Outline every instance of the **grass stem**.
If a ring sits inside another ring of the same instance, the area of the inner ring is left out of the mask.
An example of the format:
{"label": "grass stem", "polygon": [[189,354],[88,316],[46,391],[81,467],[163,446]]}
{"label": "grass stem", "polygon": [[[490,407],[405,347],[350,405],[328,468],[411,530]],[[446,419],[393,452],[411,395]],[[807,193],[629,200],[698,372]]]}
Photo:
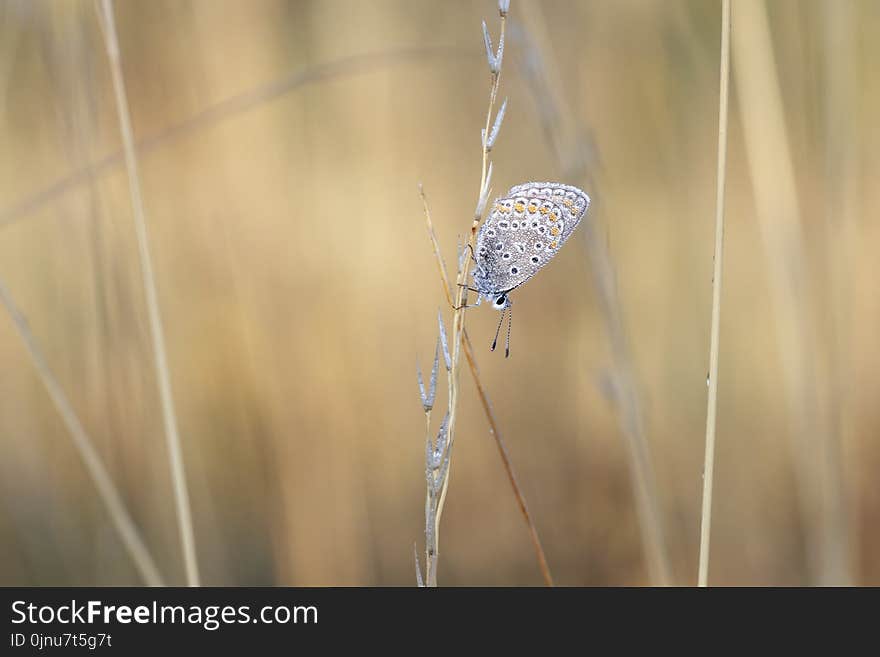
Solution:
{"label": "grass stem", "polygon": [[731,11],[730,0],[722,0],[722,14],[720,60],[720,79],[715,232],[712,311],[711,322],[710,355],[702,503],[698,582],[701,587],[707,586],[709,559],[714,468],[717,416],[718,371],[723,258],[724,214],[726,174],[728,107],[729,92]]}
{"label": "grass stem", "polygon": [[159,393],[173,485],[175,504],[185,568],[187,585],[199,586],[199,574],[192,520],[180,439],[174,405],[162,323],[149,245],[149,241],[129,109],[122,68],[112,0],[101,0],[97,8],[107,51],[118,113],[140,259]]}
{"label": "grass stem", "polygon": [[733,20],[738,28],[732,32],[731,52],[745,148],[768,277],[787,413],[792,424],[790,451],[798,489],[799,510],[804,526],[807,578],[811,584],[849,584],[852,570],[847,538],[851,533],[844,510],[846,504],[839,457],[840,441],[828,407],[829,392],[818,332],[820,310],[814,307],[814,284],[810,281],[808,255],[795,172],[795,154],[789,140],[785,110],[766,4],[757,0],[738,0],[733,7]]}
{"label": "grass stem", "polygon": [[113,524],[142,579],[149,586],[164,586],[162,577],[121,496],[94,446],[94,442],[85,430],[57,379],[50,368],[29,327],[26,319],[16,305],[12,296],[5,284],[0,280],[0,301],[8,312],[15,329],[25,346],[32,363],[51,400],[69,433],[76,449],[108,513]]}
{"label": "grass stem", "polygon": [[[614,268],[608,246],[598,227],[598,220],[595,214],[583,226],[586,250],[606,335],[609,343],[620,426],[626,448],[643,551],[650,580],[654,585],[667,586],[672,582],[672,569],[666,543],[659,492],[650,456],[650,446],[644,425],[642,406],[622,312]],[[599,165],[589,154],[594,151],[569,105],[561,100],[561,83],[550,84],[556,67],[544,65],[544,60],[553,57],[549,54],[550,31],[540,27],[544,24],[541,11],[534,5],[525,2],[523,9],[531,28],[545,36],[540,40],[544,47],[539,47],[529,31],[520,25],[525,51],[520,68],[536,103],[538,118],[549,145],[560,166],[563,177],[569,182],[585,178],[598,188],[589,171]],[[603,207],[599,194],[594,194],[591,213]]]}

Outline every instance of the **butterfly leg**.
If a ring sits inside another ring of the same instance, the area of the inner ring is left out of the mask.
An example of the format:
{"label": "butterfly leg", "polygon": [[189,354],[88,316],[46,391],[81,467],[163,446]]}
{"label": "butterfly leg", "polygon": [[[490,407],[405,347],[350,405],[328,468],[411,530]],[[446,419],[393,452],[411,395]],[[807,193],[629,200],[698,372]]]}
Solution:
{"label": "butterfly leg", "polygon": [[482,296],[479,290],[475,288],[469,286],[466,284],[458,283],[456,284],[460,287],[466,288],[470,291],[478,293],[477,299],[476,303],[472,304],[467,304],[457,307],[453,305],[453,310],[458,310],[458,309],[475,307],[480,305],[482,301]]}
{"label": "butterfly leg", "polygon": [[470,255],[474,263],[477,264],[477,261],[472,245],[469,243],[466,244],[466,249],[470,250]]}

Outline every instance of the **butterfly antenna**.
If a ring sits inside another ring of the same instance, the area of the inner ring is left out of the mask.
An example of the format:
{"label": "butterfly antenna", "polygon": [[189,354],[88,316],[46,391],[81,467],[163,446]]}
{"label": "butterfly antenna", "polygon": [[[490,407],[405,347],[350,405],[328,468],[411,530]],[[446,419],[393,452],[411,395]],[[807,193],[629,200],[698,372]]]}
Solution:
{"label": "butterfly antenna", "polygon": [[500,329],[504,319],[505,313],[508,309],[503,309],[501,315],[496,331],[495,337],[490,348],[491,352],[495,350],[497,344],[497,340],[500,332]]}
{"label": "butterfly antenna", "polygon": [[509,308],[507,336],[506,337],[505,358],[509,358],[510,348],[510,337],[512,322],[512,308]]}

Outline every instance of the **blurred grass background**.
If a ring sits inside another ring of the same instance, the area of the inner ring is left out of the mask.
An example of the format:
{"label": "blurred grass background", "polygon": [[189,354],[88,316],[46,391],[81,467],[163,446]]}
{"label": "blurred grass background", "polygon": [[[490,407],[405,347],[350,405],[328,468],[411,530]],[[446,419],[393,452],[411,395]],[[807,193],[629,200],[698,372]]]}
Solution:
{"label": "blurred grass background", "polygon": [[[119,0],[116,15],[162,307],[203,582],[215,585],[413,585],[412,545],[424,540],[424,443],[414,364],[429,366],[442,296],[416,186],[423,182],[449,262],[476,202],[488,79],[479,20],[495,27],[496,2]],[[696,582],[708,357],[717,127],[719,2],[513,0],[501,94],[511,98],[493,159],[495,194],[526,180],[559,179],[567,169],[553,154],[525,68],[538,59],[579,135],[572,149],[585,165],[579,184],[594,197],[599,233],[611,254],[657,479],[662,516],[676,583]],[[126,178],[107,58],[91,1],[1,0],[0,19],[0,272],[108,467],[168,583],[184,582]],[[845,558],[853,583],[880,585],[880,492],[872,477],[880,466],[879,276],[880,138],[873,119],[880,111],[880,5],[870,1],[772,0],[767,12],[795,177],[810,328],[806,369],[839,457]],[[538,278],[517,292],[511,359],[487,351],[498,314],[483,306],[467,314],[482,374],[558,584],[648,584],[626,455],[616,411],[603,386],[612,365],[581,233]],[[813,446],[787,397],[780,342],[778,302],[768,287],[776,254],[763,248],[736,83],[731,112],[711,583],[797,585],[824,581],[815,566],[811,518],[825,512],[798,486],[799,452]],[[7,316],[0,319],[0,585],[134,584],[140,581]],[[467,374],[444,524],[439,574],[441,584],[540,585],[532,548]]]}

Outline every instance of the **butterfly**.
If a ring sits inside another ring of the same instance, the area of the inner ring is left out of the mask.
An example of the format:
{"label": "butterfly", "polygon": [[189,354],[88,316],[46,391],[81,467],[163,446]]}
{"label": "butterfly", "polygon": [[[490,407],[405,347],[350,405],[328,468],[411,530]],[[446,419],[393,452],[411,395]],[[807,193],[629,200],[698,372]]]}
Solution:
{"label": "butterfly", "polygon": [[512,316],[510,292],[530,279],[553,258],[570,236],[586,213],[590,203],[590,197],[578,188],[558,183],[542,182],[531,182],[513,186],[504,197],[496,199],[478,234],[474,259],[476,264],[473,271],[474,291],[479,293],[478,303],[484,298],[502,313],[491,348],[494,352],[505,312],[509,313],[505,355],[509,357],[509,345]]}

